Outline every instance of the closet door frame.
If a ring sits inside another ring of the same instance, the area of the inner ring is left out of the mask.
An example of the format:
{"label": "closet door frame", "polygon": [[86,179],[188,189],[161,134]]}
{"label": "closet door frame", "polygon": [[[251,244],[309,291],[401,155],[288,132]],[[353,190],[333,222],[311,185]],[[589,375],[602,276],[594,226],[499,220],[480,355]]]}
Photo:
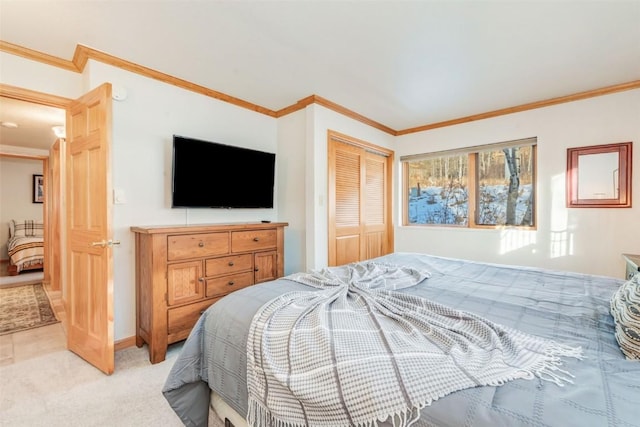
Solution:
{"label": "closet door frame", "polygon": [[339,143],[349,145],[360,151],[360,175],[359,222],[359,231],[358,254],[352,259],[360,261],[367,257],[368,250],[364,239],[363,232],[366,228],[364,211],[365,207],[365,184],[366,174],[365,165],[367,152],[386,158],[386,180],[383,191],[384,195],[385,237],[382,246],[386,248],[386,253],[392,253],[394,249],[393,194],[392,190],[394,153],[393,151],[341,133],[329,130],[328,135],[328,240],[328,266],[334,266],[345,262],[339,259],[337,247],[337,217],[336,174],[337,170],[336,159],[336,147]]}

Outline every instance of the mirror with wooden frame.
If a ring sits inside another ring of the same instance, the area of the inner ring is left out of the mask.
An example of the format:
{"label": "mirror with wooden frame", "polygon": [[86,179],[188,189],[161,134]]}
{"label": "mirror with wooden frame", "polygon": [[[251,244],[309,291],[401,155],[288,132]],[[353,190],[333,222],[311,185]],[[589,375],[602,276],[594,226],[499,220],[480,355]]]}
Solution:
{"label": "mirror with wooden frame", "polygon": [[572,148],[567,149],[567,207],[631,207],[632,142],[619,143]]}

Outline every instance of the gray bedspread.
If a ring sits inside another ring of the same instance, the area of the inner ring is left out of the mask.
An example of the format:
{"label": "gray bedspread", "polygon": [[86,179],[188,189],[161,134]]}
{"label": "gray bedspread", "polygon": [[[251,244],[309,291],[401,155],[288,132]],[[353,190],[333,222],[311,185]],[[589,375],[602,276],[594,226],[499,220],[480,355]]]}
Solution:
{"label": "gray bedspread", "polygon": [[[562,387],[540,379],[512,381],[498,387],[485,386],[462,390],[441,398],[422,410],[418,426],[640,426],[640,363],[625,359],[615,340],[613,319],[609,312],[609,297],[623,283],[622,279],[530,268],[488,264],[409,253],[395,253],[377,260],[430,271],[432,276],[420,285],[403,290],[460,310],[469,311],[497,323],[572,346],[582,346],[585,360],[567,359],[564,368],[575,376],[574,383]],[[166,381],[163,393],[175,411],[187,426],[206,426],[210,389],[214,390],[238,413],[247,414],[246,357],[247,334],[253,316],[261,306],[282,293],[312,288],[284,278],[236,291],[216,303],[203,314],[187,340]]]}

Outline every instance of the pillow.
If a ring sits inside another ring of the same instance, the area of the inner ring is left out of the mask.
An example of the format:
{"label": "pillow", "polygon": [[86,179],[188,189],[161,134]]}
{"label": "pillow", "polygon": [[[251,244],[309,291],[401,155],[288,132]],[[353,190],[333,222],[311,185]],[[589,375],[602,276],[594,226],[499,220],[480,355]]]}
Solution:
{"label": "pillow", "polygon": [[43,237],[43,225],[42,221],[34,220],[24,220],[22,221],[10,220],[9,224],[10,232],[10,237]]}
{"label": "pillow", "polygon": [[620,288],[612,295],[610,303],[611,307],[611,313],[615,322],[615,336],[621,350],[628,360],[640,360],[640,273],[636,273],[632,278],[620,286]]}

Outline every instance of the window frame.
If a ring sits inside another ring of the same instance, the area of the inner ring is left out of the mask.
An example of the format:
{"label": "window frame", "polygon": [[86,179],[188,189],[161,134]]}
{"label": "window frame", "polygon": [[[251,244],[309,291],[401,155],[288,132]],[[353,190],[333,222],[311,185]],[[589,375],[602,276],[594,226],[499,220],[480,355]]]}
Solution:
{"label": "window frame", "polygon": [[[537,230],[538,217],[537,212],[538,207],[537,176],[537,137],[531,137],[503,142],[442,151],[424,153],[400,157],[402,172],[402,226],[430,227],[450,227],[458,229],[506,229]],[[532,191],[534,206],[531,213],[533,225],[524,225],[478,224],[478,197],[480,189],[477,165],[479,153],[483,151],[496,150],[507,148],[521,147],[530,146],[532,150],[531,154],[533,163],[532,170]],[[468,180],[467,185],[468,200],[467,225],[446,224],[421,224],[409,222],[409,170],[408,163],[412,161],[423,160],[455,155],[464,155],[468,156],[467,166],[468,170]]]}

